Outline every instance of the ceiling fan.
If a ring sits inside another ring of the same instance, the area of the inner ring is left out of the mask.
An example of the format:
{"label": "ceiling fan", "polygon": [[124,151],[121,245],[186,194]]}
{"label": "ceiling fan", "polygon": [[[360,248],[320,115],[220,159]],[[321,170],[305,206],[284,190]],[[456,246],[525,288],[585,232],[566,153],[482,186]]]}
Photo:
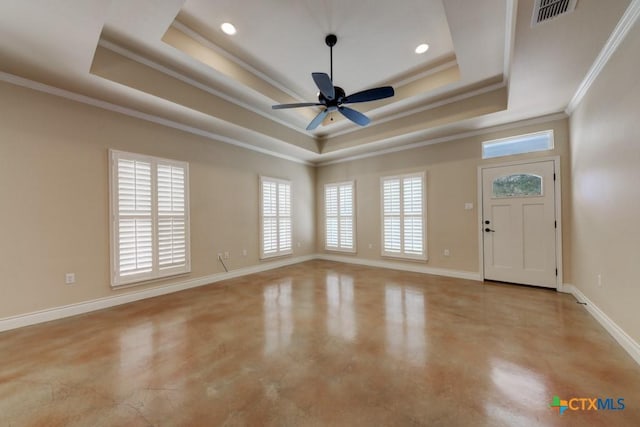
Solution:
{"label": "ceiling fan", "polygon": [[320,73],[316,72],[312,73],[312,77],[319,90],[318,102],[283,104],[273,105],[271,109],[281,109],[320,106],[324,108],[309,124],[306,129],[310,131],[318,127],[323,121],[329,113],[338,111],[348,119],[361,126],[365,126],[370,123],[370,119],[365,115],[351,108],[344,106],[344,104],[358,103],[378,100],[390,97],[394,95],[394,89],[390,86],[379,87],[362,91],[346,96],[345,92],[341,87],[333,85],[333,61],[332,48],[337,42],[337,35],[330,34],[325,37],[325,42],[330,49],[331,77],[325,73]]}

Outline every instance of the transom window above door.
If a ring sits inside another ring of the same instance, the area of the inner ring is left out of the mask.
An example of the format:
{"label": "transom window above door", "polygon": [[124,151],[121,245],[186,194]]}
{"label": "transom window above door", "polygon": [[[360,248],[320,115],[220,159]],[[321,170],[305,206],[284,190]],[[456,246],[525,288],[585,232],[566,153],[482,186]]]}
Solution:
{"label": "transom window above door", "polygon": [[521,154],[550,150],[554,149],[554,137],[553,130],[546,131],[510,137],[496,140],[486,141],[482,143],[482,158],[486,159]]}

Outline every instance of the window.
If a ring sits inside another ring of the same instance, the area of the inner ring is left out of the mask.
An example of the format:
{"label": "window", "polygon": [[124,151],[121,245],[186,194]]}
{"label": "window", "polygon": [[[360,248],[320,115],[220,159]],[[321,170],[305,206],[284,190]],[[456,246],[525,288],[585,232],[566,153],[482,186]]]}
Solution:
{"label": "window", "polygon": [[277,256],[292,254],[292,229],[291,206],[291,182],[274,178],[260,177],[261,199],[261,259]]}
{"label": "window", "polygon": [[425,177],[424,173],[390,177],[381,178],[382,208],[383,213],[382,224],[383,233],[382,240],[382,255],[403,258],[426,260],[424,213],[425,205]]}
{"label": "window", "polygon": [[116,286],[190,272],[189,238],[188,181],[188,163],[111,150],[110,154],[111,168],[111,189],[110,193],[111,215],[111,242],[112,286]]}
{"label": "window", "polygon": [[554,149],[554,145],[553,130],[534,133],[496,140],[483,142],[482,147],[482,158],[484,159],[542,151]]}
{"label": "window", "polygon": [[534,174],[516,174],[512,175],[504,176],[495,179],[492,184],[493,198],[526,197],[531,197],[542,196],[542,177]]}
{"label": "window", "polygon": [[354,223],[354,181],[342,183],[330,184],[325,185],[325,249],[330,250],[350,252],[355,252],[354,232],[355,228]]}

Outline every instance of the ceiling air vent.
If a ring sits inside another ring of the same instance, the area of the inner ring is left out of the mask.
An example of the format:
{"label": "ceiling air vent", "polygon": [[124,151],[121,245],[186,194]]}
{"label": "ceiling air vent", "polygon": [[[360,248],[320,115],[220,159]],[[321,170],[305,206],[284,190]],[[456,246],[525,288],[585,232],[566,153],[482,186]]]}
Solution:
{"label": "ceiling air vent", "polygon": [[542,23],[556,18],[562,15],[573,11],[576,6],[577,0],[536,0],[533,11],[532,22],[532,27]]}

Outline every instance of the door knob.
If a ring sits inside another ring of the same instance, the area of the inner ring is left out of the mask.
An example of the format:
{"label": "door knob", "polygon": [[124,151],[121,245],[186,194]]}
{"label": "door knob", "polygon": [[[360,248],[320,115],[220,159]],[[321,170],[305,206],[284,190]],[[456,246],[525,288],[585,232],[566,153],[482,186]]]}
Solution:
{"label": "door knob", "polygon": [[487,232],[495,232],[495,230],[493,230],[487,227],[484,231]]}

